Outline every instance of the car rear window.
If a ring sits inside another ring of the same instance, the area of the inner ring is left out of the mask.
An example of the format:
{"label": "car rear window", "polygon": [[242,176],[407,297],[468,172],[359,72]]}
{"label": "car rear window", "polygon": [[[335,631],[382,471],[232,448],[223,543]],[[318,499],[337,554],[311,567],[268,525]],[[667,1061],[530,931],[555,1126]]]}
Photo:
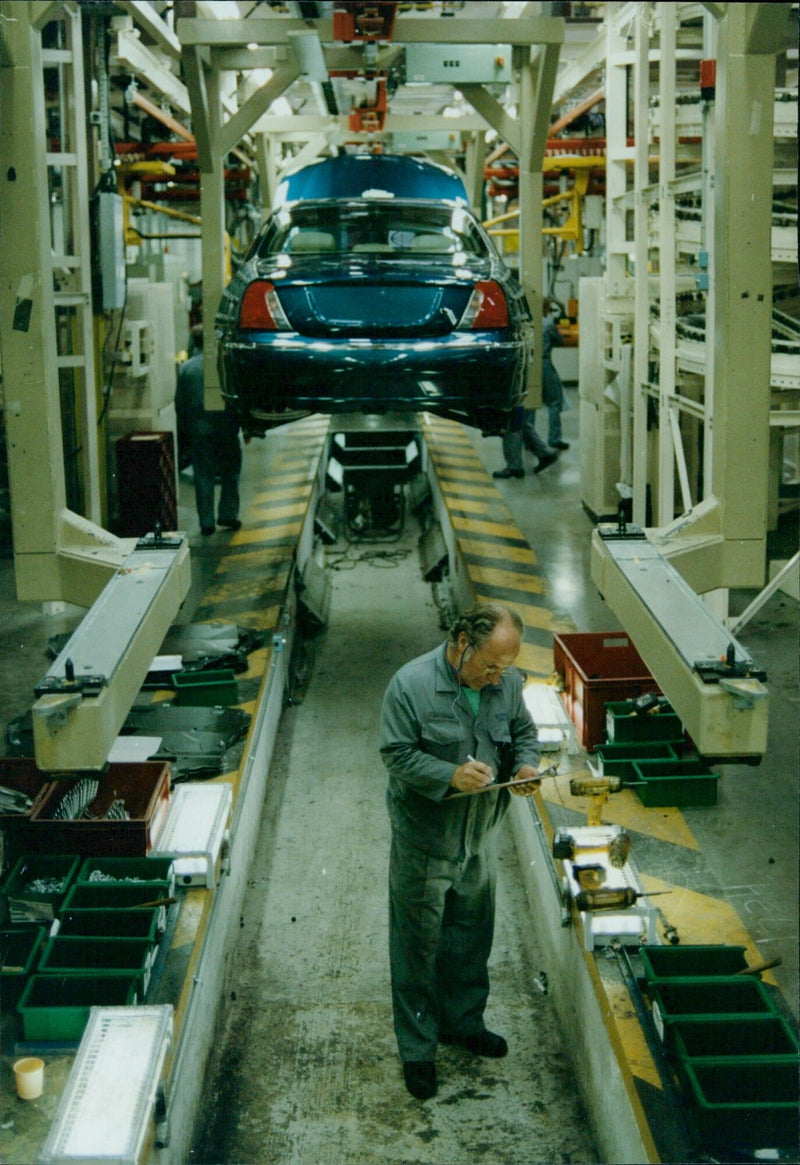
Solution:
{"label": "car rear window", "polygon": [[423,206],[387,201],[378,203],[316,204],[297,205],[280,210],[273,216],[255,247],[259,258],[280,254],[294,255],[352,253],[394,255],[400,258],[437,255],[470,256],[488,256],[487,244],[474,217],[463,208]]}

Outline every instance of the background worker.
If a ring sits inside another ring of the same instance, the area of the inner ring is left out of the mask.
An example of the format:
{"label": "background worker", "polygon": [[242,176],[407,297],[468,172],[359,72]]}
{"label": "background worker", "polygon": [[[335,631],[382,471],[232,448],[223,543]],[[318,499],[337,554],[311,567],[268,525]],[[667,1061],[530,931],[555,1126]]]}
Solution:
{"label": "background worker", "polygon": [[520,650],[523,625],[517,613],[499,604],[485,603],[455,621],[446,642],[403,666],[390,681],[381,710],[380,751],[389,773],[387,800],[392,827],[390,863],[390,955],[394,1024],[407,1090],[420,1100],[433,1096],[437,1088],[435,1061],[438,1042],[461,1044],[479,1056],[502,1057],[508,1050],[505,1038],[485,1028],[484,1013],[489,991],[488,961],[493,941],[495,880],[494,834],[510,803],[507,788],[453,799],[453,792],[472,792],[496,781],[531,778],[513,792],[528,796],[539,787],[537,731],[522,697],[522,675],[512,666]]}
{"label": "background worker", "polygon": [[202,325],[192,327],[192,340],[195,354],[179,365],[175,398],[179,444],[189,459],[193,468],[196,504],[202,535],[207,536],[215,532],[215,482],[219,478],[221,488],[218,515],[219,525],[235,531],[239,529],[239,479],[242,463],[242,452],[239,436],[239,420],[234,411],[228,407],[220,411],[206,411],[204,404],[203,337]]}
{"label": "background worker", "polygon": [[542,353],[542,390],[543,402],[548,411],[548,440],[547,444],[537,433],[535,425],[536,410],[524,408],[515,415],[509,428],[502,438],[505,466],[492,474],[497,479],[521,478],[525,476],[522,453],[524,447],[538,459],[533,473],[539,474],[558,459],[558,451],[569,449],[569,444],[562,440],[561,412],[567,407],[562,381],[552,361],[552,347],[563,346],[564,342],[551,313],[553,304],[549,298],[544,298],[543,303]]}
{"label": "background worker", "polygon": [[533,473],[538,474],[558,460],[558,453],[551,449],[538,434],[535,427],[535,409],[521,409],[521,418],[515,417],[511,425],[502,438],[503,455],[506,463],[503,468],[492,472],[495,479],[525,478],[522,454],[524,447],[538,459]]}
{"label": "background worker", "polygon": [[569,448],[569,444],[563,441],[562,434],[561,413],[567,406],[563,385],[559,374],[552,360],[552,349],[565,344],[552,313],[554,305],[550,298],[544,298],[543,304],[542,355],[542,382],[543,402],[548,411],[548,443],[554,449],[563,451]]}

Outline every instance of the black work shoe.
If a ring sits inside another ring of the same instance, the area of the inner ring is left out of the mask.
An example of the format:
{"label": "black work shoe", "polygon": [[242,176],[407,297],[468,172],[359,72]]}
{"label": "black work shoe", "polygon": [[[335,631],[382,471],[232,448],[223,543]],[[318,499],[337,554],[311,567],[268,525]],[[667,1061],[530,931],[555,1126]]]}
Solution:
{"label": "black work shoe", "polygon": [[453,1035],[445,1032],[439,1032],[439,1042],[448,1045],[456,1045],[464,1047],[475,1054],[495,1058],[500,1058],[506,1055],[508,1051],[507,1041],[501,1036],[486,1029],[466,1036]]}
{"label": "black work shoe", "polygon": [[206,536],[212,535],[215,531],[215,526],[201,526],[201,535]]}
{"label": "black work shoe", "polygon": [[477,1055],[494,1058],[502,1058],[508,1053],[508,1046],[506,1040],[500,1035],[485,1029],[466,1038],[463,1044],[468,1050]]}
{"label": "black work shoe", "polygon": [[507,467],[506,468],[499,470],[493,472],[493,478],[497,479],[524,478],[524,469],[514,469]]}
{"label": "black work shoe", "polygon": [[557,453],[553,452],[542,456],[534,470],[535,475],[539,473],[557,461],[558,457]]}
{"label": "black work shoe", "polygon": [[220,526],[235,532],[241,528],[241,521],[236,519],[227,521],[220,520],[219,523]]}
{"label": "black work shoe", "polygon": [[569,443],[562,441],[557,441],[552,444],[552,447],[558,450],[568,450],[570,447]]}
{"label": "black work shoe", "polygon": [[431,1098],[437,1093],[437,1082],[435,1064],[431,1061],[410,1061],[403,1064],[404,1079],[408,1092],[417,1099],[424,1100]]}

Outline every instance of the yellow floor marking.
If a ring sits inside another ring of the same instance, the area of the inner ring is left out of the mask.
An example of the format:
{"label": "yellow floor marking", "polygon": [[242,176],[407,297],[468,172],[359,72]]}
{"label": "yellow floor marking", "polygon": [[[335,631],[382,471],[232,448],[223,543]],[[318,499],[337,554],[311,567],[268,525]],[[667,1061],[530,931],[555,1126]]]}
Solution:
{"label": "yellow floor marking", "polygon": [[283,537],[287,538],[292,537],[296,538],[299,534],[301,529],[301,522],[297,521],[292,523],[286,523],[280,526],[267,529],[263,526],[251,530],[243,528],[234,534],[230,543],[237,546],[257,543],[263,540],[265,536],[271,538]]}
{"label": "yellow floor marking", "polygon": [[[549,632],[554,631],[554,617],[552,611],[545,605],[536,605],[514,601],[503,597],[503,603],[511,609],[515,610],[523,620],[523,624],[527,627]],[[487,595],[476,589],[475,596],[476,600],[483,601],[497,601],[496,596]],[[551,653],[551,663],[550,672],[552,672],[552,648],[548,648]]]}
{"label": "yellow floor marking", "polygon": [[451,513],[455,510],[459,514],[463,516],[472,514],[485,515],[489,514],[492,510],[491,499],[487,500],[472,499],[464,498],[455,492],[444,494],[444,499],[448,509]]}
{"label": "yellow floor marking", "polygon": [[440,480],[440,487],[445,498],[454,497],[461,500],[462,496],[468,495],[468,500],[486,500],[496,503],[497,497],[494,487],[489,484],[471,483],[467,482],[462,478],[445,481]]}
{"label": "yellow floor marking", "polygon": [[462,555],[470,555],[491,560],[509,561],[524,564],[537,565],[537,559],[535,554],[529,546],[521,546],[480,540],[467,537],[460,537],[458,543]]}
{"label": "yellow floor marking", "polygon": [[[611,794],[602,807],[602,822],[610,824],[617,824],[627,829],[691,850],[699,850],[699,845],[678,808],[650,808],[643,806],[636,796],[634,790],[622,789],[619,793]],[[590,801],[589,797],[572,797],[569,791],[569,778],[576,773],[560,775],[555,781],[548,782],[543,794],[544,799],[580,813],[587,814]],[[583,775],[591,776],[588,768]]]}
{"label": "yellow floor marking", "polygon": [[[205,934],[207,928],[214,896],[213,892],[203,888],[190,888],[183,897],[171,949],[191,943],[192,947],[182,988],[174,1014],[175,1031],[181,1031],[184,1015],[195,987],[195,971],[203,946],[201,939]],[[184,934],[191,927],[191,933]]]}
{"label": "yellow floor marking", "polygon": [[172,938],[171,947],[176,948],[194,941],[195,936],[206,909],[206,896],[204,888],[189,888],[185,893],[178,916]]}
{"label": "yellow floor marking", "polygon": [[482,485],[496,493],[496,489],[488,480],[485,470],[481,469],[453,468],[437,467],[437,481],[441,484],[445,482],[460,482],[469,483],[469,489],[478,484]]}
{"label": "yellow floor marking", "polygon": [[546,593],[546,581],[540,576],[513,571],[498,567],[494,567],[467,563],[466,568],[474,587],[478,588],[482,586],[501,587],[540,595]]}
{"label": "yellow floor marking", "polygon": [[291,559],[294,549],[294,542],[286,542],[274,546],[264,547],[251,551],[247,551],[237,554],[228,555],[219,562],[217,569],[217,574],[232,571],[239,573],[248,569],[269,569],[273,564]]}
{"label": "yellow floor marking", "polygon": [[488,521],[467,518],[457,514],[451,513],[451,517],[453,528],[457,533],[463,530],[472,535],[484,534],[496,537],[520,541],[521,535],[517,526],[510,520],[504,522],[496,521]]}
{"label": "yellow floor marking", "polygon": [[[228,622],[235,618],[237,625],[256,631],[273,631],[277,626],[282,606],[278,604],[249,610],[237,610],[234,616],[230,617]],[[258,600],[258,596],[251,596],[255,604]]]}
{"label": "yellow floor marking", "polygon": [[281,488],[275,487],[256,493],[253,497],[247,509],[248,514],[251,510],[257,510],[265,504],[276,500],[289,500],[298,498],[306,495],[310,484],[306,479],[295,485],[287,485]]}
{"label": "yellow floor marking", "polygon": [[244,680],[251,679],[262,676],[266,669],[267,663],[272,649],[266,646],[256,649],[248,654],[248,667],[244,672],[240,673],[238,678]]}
{"label": "yellow floor marking", "polygon": [[224,581],[218,580],[206,591],[204,601],[209,604],[218,604],[223,605],[234,600],[238,600],[251,596],[255,604],[264,592],[284,589],[287,585],[291,564],[288,560],[275,564],[275,569],[267,571],[257,579],[250,578],[232,577]]}
{"label": "yellow floor marking", "polygon": [[462,444],[451,441],[431,440],[429,436],[426,442],[431,460],[447,460],[456,461],[461,458],[472,461],[477,460],[483,465],[482,461],[474,448],[469,442]]}
{"label": "yellow floor marking", "polygon": [[658,1070],[650,1052],[641,1022],[638,1017],[625,984],[603,980],[603,986],[620,1039],[624,1049],[627,1065],[634,1076],[659,1089],[663,1088]]}
{"label": "yellow floor marking", "polygon": [[290,503],[280,504],[274,504],[270,501],[262,503],[258,508],[260,512],[255,520],[265,519],[271,522],[275,520],[302,516],[308,510],[310,490],[301,499]]}
{"label": "yellow floor marking", "polygon": [[523,670],[542,676],[548,675],[552,669],[552,652],[550,648],[538,647],[536,645],[523,643],[516,661],[516,665]]}
{"label": "yellow floor marking", "polygon": [[[725,901],[666,882],[640,871],[641,882],[647,891],[671,890],[670,894],[660,898],[658,904],[672,926],[676,928],[680,937],[681,945],[698,944],[720,944],[744,947],[748,965],[756,965],[764,958],[735,909]],[[764,981],[775,984],[774,976],[769,972],[764,972]]]}

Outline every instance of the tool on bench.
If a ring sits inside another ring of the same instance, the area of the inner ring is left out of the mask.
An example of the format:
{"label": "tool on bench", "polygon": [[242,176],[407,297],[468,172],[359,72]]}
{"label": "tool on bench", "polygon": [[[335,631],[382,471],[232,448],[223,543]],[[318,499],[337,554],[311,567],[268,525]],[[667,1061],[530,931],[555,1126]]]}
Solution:
{"label": "tool on bench", "polygon": [[768,960],[764,960],[754,965],[746,967],[735,973],[738,975],[756,975],[762,972],[782,965],[782,959],[779,955]]}
{"label": "tool on bench", "polygon": [[672,710],[668,698],[657,693],[646,693],[637,697],[632,698],[624,702],[629,715],[657,715],[661,712],[667,712]]}
{"label": "tool on bench", "polygon": [[552,851],[554,857],[563,860],[575,861],[575,857],[583,854],[600,853],[607,853],[609,862],[614,868],[621,869],[626,863],[630,854],[631,844],[630,836],[623,830],[608,841],[588,845],[575,840],[574,836],[566,829],[560,828],[556,832],[553,838]]}
{"label": "tool on bench", "polygon": [[623,787],[622,777],[617,776],[608,776],[604,777],[579,777],[570,779],[570,794],[575,797],[600,795],[617,792]]}
{"label": "tool on bench", "polygon": [[600,888],[606,880],[607,872],[604,866],[598,862],[584,865],[573,865],[573,874],[582,890],[594,890]]}
{"label": "tool on bench", "polygon": [[[623,788],[628,786],[620,776],[610,775],[601,777],[579,777],[570,779],[570,792],[572,796],[593,796],[618,792]],[[638,785],[645,782],[634,782]]]}
{"label": "tool on bench", "polygon": [[576,797],[587,796],[591,798],[591,803],[586,822],[591,826],[601,825],[602,808],[609,794],[621,791],[626,785],[622,778],[616,775],[608,775],[600,777],[575,777],[570,780],[570,794]]}
{"label": "tool on bench", "polygon": [[575,897],[575,902],[578,909],[583,912],[624,909],[635,904],[639,898],[649,898],[654,896],[672,893],[672,891],[640,892],[631,887],[624,887],[615,889],[581,890]]}
{"label": "tool on bench", "polygon": [[[543,770],[537,772],[534,776],[500,782],[494,782],[472,790],[462,791],[448,795],[447,800],[451,800],[461,797],[471,796],[503,788],[524,785],[547,778],[558,776],[558,763],[554,763]],[[467,760],[475,760],[470,755]]]}

